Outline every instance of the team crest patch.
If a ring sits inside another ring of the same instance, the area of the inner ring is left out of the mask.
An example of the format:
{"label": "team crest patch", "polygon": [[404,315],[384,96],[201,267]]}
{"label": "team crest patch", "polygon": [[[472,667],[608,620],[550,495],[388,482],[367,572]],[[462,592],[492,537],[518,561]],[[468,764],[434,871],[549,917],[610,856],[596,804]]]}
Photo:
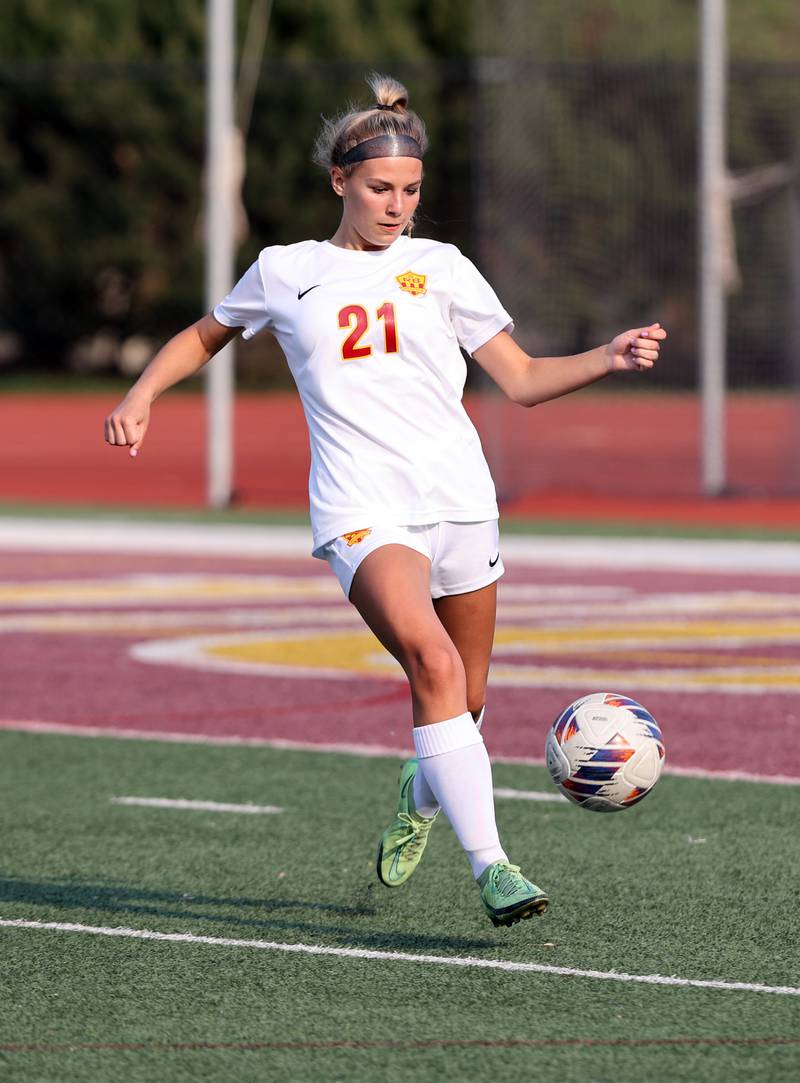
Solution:
{"label": "team crest patch", "polygon": [[349,548],[363,541],[366,537],[372,533],[372,528],[366,528],[347,533],[341,536],[341,539],[346,541]]}
{"label": "team crest patch", "polygon": [[413,296],[423,295],[427,292],[426,285],[426,275],[416,273],[412,271],[408,271],[396,277],[396,280],[399,284],[401,289]]}

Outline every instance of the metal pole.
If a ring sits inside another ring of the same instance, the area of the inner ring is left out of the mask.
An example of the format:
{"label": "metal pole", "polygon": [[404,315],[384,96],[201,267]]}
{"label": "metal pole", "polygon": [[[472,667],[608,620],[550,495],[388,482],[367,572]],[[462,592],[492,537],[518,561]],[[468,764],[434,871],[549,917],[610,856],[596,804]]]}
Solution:
{"label": "metal pole", "polygon": [[726,438],[725,415],[726,365],[726,304],[725,287],[727,176],[725,155],[726,139],[726,0],[702,0],[700,35],[700,124],[699,327],[701,373],[702,477],[703,492],[710,496],[720,495],[726,487]]}
{"label": "metal pole", "polygon": [[[205,246],[206,250],[205,292],[208,311],[229,292],[233,284],[234,264],[234,188],[232,167],[234,160],[234,70],[233,55],[235,0],[207,0],[207,62]],[[234,347],[230,343],[206,366],[207,500],[211,507],[228,507],[232,496],[233,446]]]}
{"label": "metal pole", "polygon": [[[789,365],[790,385],[790,393],[795,403],[795,411],[799,410],[798,397],[800,390],[800,142],[798,142],[794,157],[795,168],[794,175],[788,186],[790,254],[790,284],[789,299],[790,303],[789,328],[790,361]],[[795,423],[790,429],[792,436],[792,445],[790,449],[789,482],[790,491],[794,493],[800,491],[800,424]]]}

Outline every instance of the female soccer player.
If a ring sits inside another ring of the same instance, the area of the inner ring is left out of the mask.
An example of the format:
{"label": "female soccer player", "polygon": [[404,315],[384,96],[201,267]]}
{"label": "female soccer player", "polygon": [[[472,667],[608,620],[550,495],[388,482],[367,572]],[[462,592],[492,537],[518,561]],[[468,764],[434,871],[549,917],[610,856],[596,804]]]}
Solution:
{"label": "female soccer player", "polygon": [[573,391],[616,371],[651,369],[666,333],[658,324],[621,333],[609,343],[576,356],[532,359],[513,341],[513,321],[475,267],[454,246],[408,236],[420,195],[427,138],[422,120],[407,108],[408,91],[391,78],[373,75],[368,80],[377,102],[324,123],[315,147],[315,161],[328,171],[334,192],[342,200],[342,218],[332,239],[265,248],[229,295],[209,314],[167,342],[105,424],[105,440],[137,454],[148,427],[151,404],[167,387],[196,372],[240,331],[246,339],[267,328],[278,338],[298,387],[309,428],[311,448],[310,501],[314,555],[329,562],[346,595],[378,638],[403,666],[411,689],[416,756],[402,767],[397,817],[382,835],[376,868],[381,882],[392,889],[404,883],[417,867],[439,808],[443,809],[468,858],[486,910],[494,925],[508,925],[546,909],[548,897],[508,861],[496,828],[490,763],[481,734],[488,669],[494,633],[497,581],[503,573],[494,487],[477,434],[461,404],[466,368],[460,348],[472,356],[515,403],[530,406]]}

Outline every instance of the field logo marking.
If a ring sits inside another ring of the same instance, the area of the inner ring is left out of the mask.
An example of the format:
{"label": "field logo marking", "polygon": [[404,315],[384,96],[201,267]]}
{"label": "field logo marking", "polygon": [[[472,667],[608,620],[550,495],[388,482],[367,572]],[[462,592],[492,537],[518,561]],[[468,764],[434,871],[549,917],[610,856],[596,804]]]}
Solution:
{"label": "field logo marking", "polygon": [[[796,594],[754,590],[659,592],[568,584],[516,584],[501,590],[492,680],[495,685],[524,688],[623,685],[633,691],[663,690],[703,694],[796,694],[800,688],[800,661],[788,648],[800,646],[800,598]],[[0,603],[11,611],[0,617],[0,632],[108,632],[147,639],[133,649],[137,660],[180,665],[211,671],[285,677],[404,679],[400,669],[369,632],[353,627],[354,613],[343,603],[333,578],[319,575],[166,573],[0,583]],[[261,601],[261,610],[243,608]],[[256,625],[265,631],[246,633]]]}
{"label": "field logo marking", "polygon": [[[501,624],[497,629],[491,679],[494,686],[543,687],[622,685],[632,690],[658,689],[696,693],[796,693],[800,688],[800,662],[784,657],[739,658],[735,652],[743,647],[786,646],[800,643],[800,622],[790,620],[752,621],[740,619],[705,620],[701,622],[613,623],[507,627]],[[405,680],[402,669],[368,630],[301,628],[150,640],[133,645],[130,653],[139,661],[258,676],[323,677],[342,681],[358,677]],[[620,656],[633,650],[640,664],[620,666]],[[717,653],[708,656],[708,648],[716,648]]]}
{"label": "field logo marking", "polygon": [[160,574],[144,574],[83,580],[0,581],[0,605],[24,609],[58,606],[83,607],[144,605],[148,602],[155,606],[209,602],[257,601],[278,602],[309,599],[331,601],[341,597],[336,582],[328,577],[316,576],[182,574],[164,573]]}
{"label": "field logo marking", "polygon": [[791,986],[775,986],[757,983],[706,979],[691,979],[674,976],[629,974],[625,972],[592,970],[533,963],[458,956],[442,956],[317,945],[203,936],[186,933],[165,933],[152,930],[117,927],[92,926],[75,923],[47,922],[0,918],[0,927],[92,935],[191,944],[379,961],[411,963],[572,977],[631,983],[791,996],[800,996],[800,988]]}

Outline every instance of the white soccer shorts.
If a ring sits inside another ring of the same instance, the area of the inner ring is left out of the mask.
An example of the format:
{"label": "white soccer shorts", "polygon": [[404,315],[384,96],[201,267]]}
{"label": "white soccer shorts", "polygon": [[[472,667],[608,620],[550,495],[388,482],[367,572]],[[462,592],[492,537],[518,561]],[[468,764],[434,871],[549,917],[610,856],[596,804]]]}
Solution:
{"label": "white soccer shorts", "polygon": [[445,522],[416,526],[389,525],[357,530],[335,539],[324,546],[319,555],[328,561],[347,598],[358,566],[370,553],[387,544],[400,544],[419,552],[431,561],[430,586],[432,598],[471,592],[498,580],[505,572],[499,549],[499,525],[497,519],[479,522]]}

